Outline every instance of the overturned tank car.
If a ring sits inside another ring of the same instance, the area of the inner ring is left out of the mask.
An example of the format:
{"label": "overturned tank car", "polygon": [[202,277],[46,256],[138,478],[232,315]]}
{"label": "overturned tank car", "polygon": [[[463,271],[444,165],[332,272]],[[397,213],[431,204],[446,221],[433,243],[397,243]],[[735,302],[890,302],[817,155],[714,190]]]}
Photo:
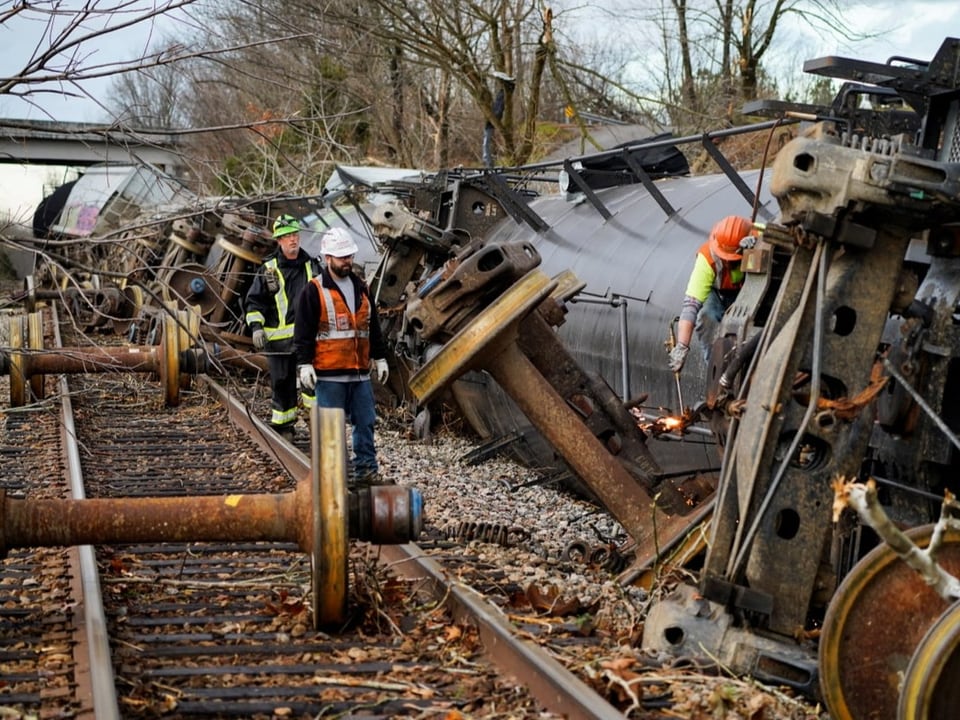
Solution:
{"label": "overturned tank car", "polygon": [[[918,548],[935,542],[943,572],[960,572],[960,531],[949,513],[957,488],[960,416],[952,402],[960,380],[958,321],[960,242],[960,41],[948,38],[931,61],[896,58],[885,64],[833,57],[807,62],[806,71],[846,80],[831,107],[764,101],[744,110],[776,118],[752,129],[770,131],[791,120],[809,123],[780,150],[770,172],[735,173],[709,138],[699,138],[726,172],[711,176],[656,179],[655,163],[640,162],[635,153],[672,146],[683,139],[653,140],[603,153],[592,160],[619,159],[619,170],[592,168],[588,158],[515,171],[478,173],[407,188],[398,201],[375,210],[370,222],[386,248],[374,282],[390,324],[407,390],[424,406],[448,391],[473,425],[495,447],[574,475],[608,507],[636,542],[637,570],[679,551],[690,529],[709,518],[709,541],[696,584],[682,583],[656,602],[645,626],[644,646],[673,655],[707,655],[731,669],[823,698],[834,717],[946,717],[958,699],[955,678],[960,670],[960,606],[937,595],[853,514],[832,512],[836,484],[871,477],[890,526],[910,529]],[[762,239],[743,255],[747,281],[717,332],[708,361],[687,370],[682,384],[666,370],[664,348],[694,254],[714,221],[732,211],[751,216],[762,231]],[[699,418],[708,421],[715,443],[690,442]],[[562,175],[568,192],[547,194],[535,190]],[[944,513],[937,533],[927,526]]]}

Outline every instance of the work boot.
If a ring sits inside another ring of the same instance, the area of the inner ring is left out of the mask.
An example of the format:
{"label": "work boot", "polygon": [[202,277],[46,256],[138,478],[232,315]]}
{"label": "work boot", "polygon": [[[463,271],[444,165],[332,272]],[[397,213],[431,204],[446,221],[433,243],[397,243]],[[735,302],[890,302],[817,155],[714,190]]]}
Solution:
{"label": "work boot", "polygon": [[358,487],[367,487],[383,485],[391,485],[395,484],[394,481],[384,478],[378,471],[368,470],[359,474],[355,481],[354,485]]}
{"label": "work boot", "polygon": [[272,427],[276,433],[291,443],[294,441],[296,433],[294,424],[286,424],[288,425],[272,426]]}

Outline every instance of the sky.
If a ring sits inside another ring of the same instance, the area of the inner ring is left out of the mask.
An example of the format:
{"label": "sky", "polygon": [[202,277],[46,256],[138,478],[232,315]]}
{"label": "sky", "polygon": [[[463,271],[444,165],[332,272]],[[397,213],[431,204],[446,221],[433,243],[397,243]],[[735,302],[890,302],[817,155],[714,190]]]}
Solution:
{"label": "sky", "polygon": [[[835,33],[824,32],[792,19],[790,35],[797,37],[797,47],[805,50],[804,59],[833,55],[860,58],[884,64],[892,55],[924,60],[932,59],[946,37],[960,37],[960,3],[955,0],[874,0],[870,2],[842,3],[845,8],[844,17],[850,27],[865,35],[874,35],[868,39],[852,43]],[[809,47],[813,52],[805,51]]]}
{"label": "sky", "polygon": [[[70,50],[75,67],[90,72],[104,73],[134,64],[165,38],[192,33],[189,7],[170,9],[168,14],[154,16],[155,10],[177,6],[188,6],[195,0],[35,0],[29,4],[37,10],[20,12],[0,21],[0,87],[6,78],[50,76],[66,64],[64,55],[56,57],[41,71],[30,71],[31,64],[39,54],[49,48],[58,32],[67,33],[68,14],[52,15],[47,11],[54,7],[73,9],[86,6],[91,9],[83,23],[69,30],[69,39],[80,41]],[[51,119],[80,122],[103,122],[110,117],[104,106],[112,83],[107,76],[76,84],[61,82],[18,84],[6,94],[0,94],[0,117],[24,119]],[[20,5],[22,0],[0,0],[0,18],[14,4]],[[28,88],[32,91],[25,97],[19,97]]]}
{"label": "sky", "polygon": [[[873,38],[852,44],[835,33],[829,33],[795,22],[783,37],[788,49],[777,54],[784,64],[783,72],[789,74],[800,60],[827,55],[862,58],[882,63],[892,55],[931,59],[946,36],[960,36],[960,2],[956,0],[874,0],[870,2],[843,2],[846,24],[864,34],[877,34]],[[55,82],[44,87],[51,91],[21,99],[10,93],[0,95],[0,118],[92,122],[104,122],[110,118],[103,105],[109,93],[109,78],[88,81],[79,88]],[[180,30],[192,35],[189,8],[172,19],[152,20],[110,32],[109,36],[80,45],[76,58],[83,68],[108,67],[140,58],[162,37],[176,36]],[[51,44],[45,16],[26,17],[21,14],[0,22],[0,88],[6,78],[20,76],[35,54]],[[27,168],[0,164],[0,217],[9,213],[18,218],[30,215],[43,194],[44,185],[58,174],[52,168]],[[181,0],[35,0],[31,5],[85,6],[102,9],[123,4],[124,12],[93,15],[85,27],[87,32],[116,27],[157,7],[180,4]],[[4,16],[18,0],[0,0],[0,18]],[[621,4],[626,0],[596,0],[585,7]],[[636,8],[645,4],[637,0]]]}
{"label": "sky", "polygon": [[[164,37],[176,36],[179,30],[193,35],[187,8],[178,10],[175,17],[148,18],[156,8],[185,4],[182,0],[35,0],[31,3],[38,12],[7,17],[0,25],[0,88],[11,78],[22,77],[35,57],[51,45],[51,38],[64,24],[49,27],[47,11],[55,5],[72,8],[86,6],[94,9],[82,29],[70,36],[77,38],[109,31],[80,44],[75,50],[76,61],[81,68],[105,71],[135,62],[142,57]],[[26,97],[19,97],[25,86],[15,85],[5,94],[0,90],[0,118],[99,123],[109,121],[109,114],[105,108],[111,82],[109,78],[97,78],[76,85],[60,82],[29,86],[33,91]],[[35,207],[50,188],[71,178],[67,168],[52,166],[28,166],[0,163],[0,219],[7,217],[30,224]],[[21,0],[0,0],[0,17],[5,17],[15,3],[20,4]],[[144,20],[128,27],[120,27],[137,18]],[[61,67],[64,61],[58,58],[50,67]],[[122,6],[122,11],[107,12]]]}

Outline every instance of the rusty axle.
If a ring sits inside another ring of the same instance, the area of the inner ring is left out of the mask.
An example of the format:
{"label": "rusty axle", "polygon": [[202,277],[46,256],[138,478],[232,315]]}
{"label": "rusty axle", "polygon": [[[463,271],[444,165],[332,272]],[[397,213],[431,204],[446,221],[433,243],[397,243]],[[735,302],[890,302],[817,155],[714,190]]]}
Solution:
{"label": "rusty axle", "polygon": [[184,329],[189,325],[190,319],[185,311],[179,311],[174,315],[172,309],[163,319],[163,332],[159,346],[130,346],[123,348],[100,348],[92,347],[62,348],[55,351],[43,351],[42,313],[34,312],[25,317],[13,317],[10,323],[10,352],[0,352],[0,373],[9,374],[11,405],[17,407],[25,405],[28,397],[27,386],[38,400],[44,397],[44,375],[116,372],[143,372],[158,375],[164,387],[166,403],[172,407],[179,404],[182,375],[188,379],[190,373],[206,372],[209,363],[203,350],[186,348],[188,336]]}
{"label": "rusty axle", "polygon": [[398,544],[417,540],[422,529],[423,499],[418,489],[398,486],[374,486],[348,492],[346,482],[346,449],[344,412],[340,409],[314,407],[311,413],[311,462],[309,474],[299,480],[294,492],[275,494],[237,494],[222,496],[82,499],[30,499],[8,497],[6,490],[0,488],[0,560],[10,548],[137,543],[142,542],[255,542],[260,541],[293,542],[310,557],[314,627],[342,623],[346,615],[348,571],[348,538],[379,544]]}
{"label": "rusty axle", "polygon": [[[309,477],[298,481],[295,492],[274,494],[241,494],[218,496],[83,499],[79,500],[12,498],[0,487],[0,558],[13,548],[124,544],[143,542],[251,542],[260,541],[295,542],[303,551],[309,551],[312,520]],[[347,499],[348,536],[352,539],[381,544],[408,542],[418,530],[417,499],[410,499],[411,489],[394,486],[378,486],[350,492]]]}

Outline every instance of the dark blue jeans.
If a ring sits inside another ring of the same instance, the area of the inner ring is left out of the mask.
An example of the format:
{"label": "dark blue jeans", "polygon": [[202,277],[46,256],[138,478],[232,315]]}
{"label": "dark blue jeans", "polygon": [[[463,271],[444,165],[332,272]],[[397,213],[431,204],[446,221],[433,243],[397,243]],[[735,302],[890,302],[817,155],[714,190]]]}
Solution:
{"label": "dark blue jeans", "polygon": [[712,289],[699,312],[695,326],[695,331],[705,363],[709,366],[712,344],[716,339],[718,327],[727,308],[732,304],[736,297],[736,292],[727,292],[721,293]]}
{"label": "dark blue jeans", "polygon": [[370,472],[379,472],[374,439],[374,427],[376,418],[374,396],[370,380],[343,382],[334,382],[318,379],[314,391],[315,403],[321,407],[340,408],[344,410],[347,422],[352,425],[352,443],[354,472],[358,478]]}

